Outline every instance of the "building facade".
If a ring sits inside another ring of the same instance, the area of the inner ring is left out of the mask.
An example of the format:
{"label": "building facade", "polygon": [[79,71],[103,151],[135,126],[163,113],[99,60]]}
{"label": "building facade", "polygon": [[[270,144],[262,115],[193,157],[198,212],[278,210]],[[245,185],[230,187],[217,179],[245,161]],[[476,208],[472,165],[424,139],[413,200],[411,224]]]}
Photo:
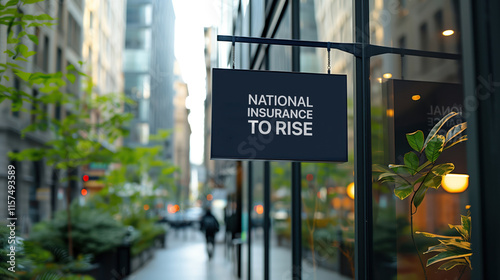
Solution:
{"label": "building facade", "polygon": [[[110,94],[120,94],[124,92],[123,59],[125,37],[126,11],[126,1],[109,1],[85,0],[84,23],[84,38],[82,51],[84,64],[84,71],[91,77],[92,83],[92,94],[96,96]],[[90,164],[83,167],[83,173],[94,178],[98,178],[104,175],[108,167],[101,164]],[[90,194],[99,191],[104,185],[93,180],[84,183],[84,186]],[[89,123],[97,124],[107,116],[102,116],[102,112],[95,110],[90,113]],[[106,147],[113,149],[116,146],[120,145],[123,139],[119,139],[114,143],[104,143]],[[103,141],[99,135],[98,141]],[[124,108],[116,108],[116,110],[121,110]]]}
{"label": "building facade", "polygon": [[187,206],[192,199],[190,189],[191,175],[190,152],[190,144],[191,128],[188,119],[189,111],[186,107],[186,100],[189,95],[188,87],[186,83],[182,81],[179,64],[175,62],[175,69],[176,79],[174,83],[175,94],[174,101],[174,123],[173,146],[174,144],[173,161],[174,165],[179,168],[179,172],[176,173],[176,183],[177,187],[176,201],[186,203]]}
{"label": "building facade", "polygon": [[[0,125],[1,147],[0,151],[3,156],[0,162],[2,183],[7,184],[7,165],[14,165],[16,169],[16,211],[20,221],[19,228],[21,234],[25,235],[29,233],[33,224],[51,217],[54,212],[65,207],[67,193],[72,198],[76,197],[81,187],[80,182],[74,182],[69,187],[67,181],[63,180],[67,175],[63,172],[55,170],[52,166],[47,166],[44,161],[34,162],[27,161],[19,162],[12,161],[8,157],[8,152],[19,152],[27,148],[43,146],[44,142],[50,140],[50,135],[46,132],[40,132],[28,133],[25,138],[21,138],[21,131],[33,122],[33,115],[25,111],[11,112],[11,102],[1,102],[0,107],[3,120]],[[37,46],[26,37],[21,41],[31,50],[37,51],[36,55],[30,57],[27,63],[21,64],[28,72],[54,73],[60,71],[66,74],[66,68],[71,65],[80,70],[79,61],[82,61],[82,54],[84,11],[84,1],[76,0],[51,0],[23,6],[24,12],[28,14],[38,14],[45,13],[57,19],[56,25],[52,28],[42,26],[38,27],[28,27],[28,33],[36,35],[39,42]],[[10,81],[6,83],[35,97],[39,95],[39,89],[29,85],[17,77],[11,77]],[[62,105],[55,106],[46,106],[42,109],[55,119],[62,120],[72,109]],[[64,91],[79,97],[81,93],[80,86],[81,80],[78,76],[74,83],[67,83]],[[0,28],[0,49],[6,50],[7,28],[3,24]],[[0,209],[0,217],[7,218],[7,208]],[[9,63],[7,56],[2,52],[0,56],[0,61]],[[28,103],[24,103],[24,109],[30,110]],[[6,191],[0,197],[6,201]]]}
{"label": "building facade", "polygon": [[[171,1],[148,0],[129,0],[127,4],[127,19],[125,41],[124,66],[125,90],[126,96],[135,101],[136,105],[126,105],[125,111],[133,114],[135,119],[131,122],[130,135],[124,141],[125,145],[132,146],[149,145],[149,135],[156,134],[159,129],[166,129],[173,130],[174,124],[174,89],[173,85],[174,79],[174,46],[173,42],[175,17]],[[165,158],[173,158],[173,148],[172,137],[165,143],[166,151]]]}
{"label": "building facade", "polygon": [[[494,51],[499,22],[493,11],[499,7],[495,1],[363,1],[298,1],[263,0],[259,1],[221,1],[221,6],[234,8],[232,13],[223,14],[219,35],[229,35],[345,43],[354,43],[368,52],[378,48],[369,44],[392,48],[389,52],[370,53],[368,60],[360,53],[353,54],[336,50],[301,48],[297,52],[288,46],[235,43],[234,56],[229,43],[219,42],[219,66],[232,67],[243,69],[326,73],[329,65],[333,74],[347,74],[349,158],[348,163],[301,163],[299,214],[293,217],[292,176],[298,171],[286,162],[239,162],[234,165],[234,186],[228,186],[239,222],[235,223],[245,241],[236,272],[243,279],[263,278],[332,279],[485,279],[500,276],[494,253],[499,245],[493,234],[500,226],[490,214],[495,212],[492,196],[498,194],[498,177],[491,167],[498,150],[491,142],[500,132],[495,123],[499,103],[496,97],[499,61]],[[468,141],[453,146],[453,152],[444,152],[442,158],[455,157],[453,174],[469,178],[460,191],[452,191],[447,182],[437,189],[429,189],[422,203],[412,205],[410,199],[402,200],[394,196],[394,185],[380,184],[372,165],[404,164],[402,151],[410,151],[404,135],[419,129],[427,135],[436,122],[450,111],[457,111],[460,121],[467,121]],[[461,215],[470,215],[475,233],[471,236],[472,256],[463,259],[464,265],[449,270],[439,269],[441,263],[425,266],[428,259],[435,255],[421,253],[439,242],[414,233],[420,231],[446,235],[454,234],[448,225],[461,225]],[[255,207],[261,204],[270,211],[266,218]],[[301,230],[292,230],[293,219],[301,219]],[[267,191],[271,199],[270,204],[264,204]],[[264,259],[264,265],[256,263],[255,259]],[[307,262],[297,262],[296,255]]]}

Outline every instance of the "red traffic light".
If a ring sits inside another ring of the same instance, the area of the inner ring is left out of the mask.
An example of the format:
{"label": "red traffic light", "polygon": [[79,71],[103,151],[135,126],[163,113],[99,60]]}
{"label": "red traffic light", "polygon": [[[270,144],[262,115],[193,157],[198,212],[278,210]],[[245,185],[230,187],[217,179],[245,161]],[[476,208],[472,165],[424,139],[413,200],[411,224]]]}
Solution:
{"label": "red traffic light", "polygon": [[84,175],[83,177],[83,181],[85,182],[89,181],[89,176],[88,175]]}

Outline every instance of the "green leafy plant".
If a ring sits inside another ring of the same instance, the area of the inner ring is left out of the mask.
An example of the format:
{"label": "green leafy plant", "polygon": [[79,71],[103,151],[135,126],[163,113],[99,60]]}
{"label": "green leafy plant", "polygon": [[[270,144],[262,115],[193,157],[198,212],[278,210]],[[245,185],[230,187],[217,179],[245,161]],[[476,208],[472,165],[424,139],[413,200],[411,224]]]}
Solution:
{"label": "green leafy plant", "polygon": [[[71,234],[74,244],[75,255],[86,254],[91,254],[96,255],[110,250],[117,247],[121,244],[126,233],[126,228],[121,223],[117,221],[108,213],[87,206],[83,206],[73,203],[71,206],[71,211],[73,226]],[[30,236],[30,240],[39,244],[43,249],[50,250],[55,248],[67,250],[67,246],[68,238],[66,229],[68,220],[66,211],[59,211],[52,220],[46,221],[36,224]]]}
{"label": "green leafy plant", "polygon": [[387,167],[380,165],[374,165],[373,171],[380,174],[377,179],[382,183],[389,183],[394,185],[394,192],[397,197],[402,200],[411,197],[409,208],[410,216],[411,237],[426,279],[427,277],[424,265],[414,238],[413,221],[413,217],[424,199],[427,192],[430,188],[437,189],[441,186],[442,181],[445,176],[453,171],[455,167],[453,163],[446,163],[436,164],[443,151],[452,147],[457,144],[467,140],[467,136],[462,134],[467,127],[466,122],[461,123],[454,126],[444,133],[441,131],[443,127],[449,120],[458,115],[456,112],[450,112],[439,121],[431,130],[424,141],[424,134],[421,130],[411,133],[406,134],[406,138],[410,146],[413,150],[404,155],[404,165],[394,165],[392,164]]}
{"label": "green leafy plant", "polygon": [[23,242],[22,250],[21,254],[22,258],[19,262],[19,266],[22,266],[22,271],[17,272],[14,279],[23,280],[39,279],[56,280],[93,280],[94,278],[84,274],[94,267],[91,263],[91,255],[80,255],[75,258],[70,257],[65,249],[53,247],[46,249],[42,248],[39,243],[28,240]]}
{"label": "green leafy plant", "polygon": [[458,266],[464,266],[463,269],[468,266],[471,270],[472,268],[470,258],[472,256],[471,243],[471,218],[469,215],[465,216],[461,215],[461,225],[449,225],[449,227],[456,230],[459,234],[458,236],[446,236],[423,232],[416,232],[417,234],[421,234],[427,237],[438,239],[439,244],[428,248],[428,250],[423,254],[432,253],[439,253],[428,259],[427,266],[442,262],[446,262],[439,267],[440,270],[450,270]]}

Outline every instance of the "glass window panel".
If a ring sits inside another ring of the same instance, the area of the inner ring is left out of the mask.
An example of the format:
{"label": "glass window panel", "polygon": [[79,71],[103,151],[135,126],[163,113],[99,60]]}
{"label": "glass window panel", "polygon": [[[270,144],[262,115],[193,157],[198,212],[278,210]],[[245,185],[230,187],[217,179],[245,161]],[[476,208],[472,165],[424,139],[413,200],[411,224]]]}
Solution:
{"label": "glass window panel", "polygon": [[[333,49],[330,52],[330,66],[332,74],[347,74],[349,163],[302,163],[302,187],[303,215],[302,226],[303,266],[303,277],[309,279],[352,279],[354,275],[354,215],[353,136],[353,56]],[[306,40],[352,43],[352,4],[348,1],[319,0],[321,1],[301,0],[300,13],[301,39]],[[326,49],[318,48],[300,48],[301,72],[327,73],[328,67],[328,53]]]}
{"label": "glass window panel", "polygon": [[[371,60],[371,81],[372,145],[373,164],[384,166],[395,164],[405,164],[405,155],[412,150],[406,139],[406,134],[420,129],[426,137],[434,124],[450,111],[462,112],[463,100],[461,80],[462,65],[459,61],[409,56],[388,55],[373,56]],[[449,228],[448,224],[460,225],[460,215],[467,215],[469,198],[467,189],[457,193],[449,193],[442,185],[437,189],[429,188],[420,204],[415,208],[411,203],[414,192],[410,192],[408,198],[401,200],[394,194],[394,189],[402,184],[394,183],[382,183],[377,180],[380,173],[374,172],[373,194],[374,232],[374,276],[386,279],[424,279],[424,272],[431,279],[470,279],[470,269],[466,266],[459,266],[447,271],[438,269],[444,262],[426,266],[427,261],[435,253],[423,254],[430,246],[439,244],[438,239],[425,237],[414,232],[427,232],[443,235],[457,235],[456,231]],[[402,1],[393,7],[382,1],[374,1],[370,7],[373,19],[371,28],[377,36],[371,37],[371,43],[389,46],[452,53],[460,53],[460,39],[458,1]],[[442,153],[437,162],[451,162],[456,166],[452,173],[467,174],[467,169],[464,143],[461,143]],[[454,125],[463,121],[460,116],[451,120],[443,126],[444,133]],[[406,175],[406,179],[412,182],[425,173],[425,169],[415,176]],[[420,160],[417,164],[425,163],[426,155],[418,152],[414,152]],[[415,183],[414,190],[420,189],[420,183]],[[452,30],[453,34],[442,33],[446,30]]]}
{"label": "glass window panel", "polygon": [[137,72],[146,71],[149,69],[150,63],[150,52],[145,50],[126,49],[125,51],[124,68],[125,71],[132,71]]}
{"label": "glass window panel", "polygon": [[[403,36],[407,36],[407,48],[431,51],[444,51],[452,53],[459,53],[460,31],[460,17],[458,1],[392,1],[374,0],[370,2],[370,26],[371,34],[376,36],[371,36],[370,40],[372,44],[388,46],[397,46],[398,39]],[[454,30],[453,35],[447,36],[443,35],[444,30]],[[422,26],[426,26],[426,34],[421,33]]]}
{"label": "glass window panel", "polygon": [[151,48],[151,29],[149,28],[128,28],[126,31],[126,38],[125,47],[128,49],[147,49],[147,50]]}
{"label": "glass window panel", "polygon": [[291,194],[291,164],[286,162],[271,162],[270,166],[271,186],[271,205],[270,213],[271,217],[270,242],[270,279],[291,279]]}
{"label": "glass window panel", "polygon": [[153,24],[152,23],[152,4],[143,4],[145,5],[133,6],[127,6],[127,24],[149,25]]}
{"label": "glass window panel", "polygon": [[253,161],[253,187],[252,194],[253,198],[252,209],[250,216],[252,220],[252,237],[251,241],[252,243],[251,248],[252,260],[251,264],[252,274],[252,279],[264,279],[264,265],[263,261],[264,249],[264,234],[263,227],[264,217],[263,213],[264,191],[264,161]]}

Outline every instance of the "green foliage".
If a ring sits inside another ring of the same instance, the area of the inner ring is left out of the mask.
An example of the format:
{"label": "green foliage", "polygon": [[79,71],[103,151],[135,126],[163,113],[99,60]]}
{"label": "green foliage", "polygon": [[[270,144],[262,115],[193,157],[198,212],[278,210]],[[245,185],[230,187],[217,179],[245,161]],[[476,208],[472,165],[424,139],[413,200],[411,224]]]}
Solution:
{"label": "green foliage", "polygon": [[9,227],[8,229],[4,223],[0,224],[0,278],[3,279],[14,279],[15,274],[11,272],[7,269],[11,266],[8,264],[9,258],[7,255],[10,251],[9,247],[12,246],[8,244],[9,231],[10,233]]}
{"label": "green foliage", "polygon": [[472,269],[470,258],[472,256],[471,243],[470,244],[471,236],[471,217],[461,215],[461,225],[449,225],[449,227],[456,230],[459,234],[458,236],[446,236],[423,232],[415,232],[430,238],[434,238],[438,240],[439,244],[428,248],[424,254],[431,253],[437,253],[436,255],[428,259],[427,266],[442,262],[446,262],[439,267],[440,270],[450,270],[458,266],[467,266]]}
{"label": "green foliage", "polygon": [[[404,165],[390,165],[387,167],[378,165],[374,166],[373,172],[380,173],[377,180],[383,183],[390,183],[394,184],[394,192],[396,196],[402,200],[412,196],[412,204],[416,209],[422,203],[429,188],[433,188],[438,189],[441,185],[443,177],[450,173],[455,169],[453,163],[436,164],[436,162],[443,151],[459,142],[465,141],[466,136],[458,137],[466,128],[466,123],[462,123],[452,127],[443,135],[439,134],[441,129],[446,122],[458,114],[455,112],[451,112],[442,118],[431,130],[424,142],[424,133],[420,130],[406,135],[409,144],[413,150],[405,154],[404,159]],[[421,160],[425,154],[425,161]],[[454,138],[459,140],[452,141]]]}
{"label": "green foliage", "polygon": [[93,278],[84,274],[94,266],[90,264],[91,259],[91,255],[80,255],[75,259],[71,258],[65,249],[56,248],[54,247],[47,249],[42,248],[38,243],[31,241],[23,241],[23,257],[18,263],[23,267],[23,271],[17,273],[17,279],[21,280],[42,279],[67,280],[93,280]]}
{"label": "green foliage", "polygon": [[163,235],[166,233],[166,229],[162,225],[156,224],[154,219],[145,219],[140,216],[136,215],[124,220],[124,224],[132,226],[140,232],[136,236],[132,241],[131,252],[132,256],[136,256],[145,250],[152,247],[158,237]]}
{"label": "green foliage", "polygon": [[[72,228],[71,235],[74,243],[75,255],[84,254],[92,254],[96,255],[110,250],[119,246],[122,242],[126,232],[126,228],[107,213],[91,207],[71,204],[71,214]],[[35,226],[31,234],[30,239],[46,250],[55,249],[66,250],[68,239],[67,232],[67,227],[68,219],[66,211],[57,212],[53,220],[41,222]]]}
{"label": "green foliage", "polygon": [[[33,4],[44,0],[10,0],[4,5],[0,4],[0,25],[7,26],[7,39],[8,49],[4,51],[8,56],[10,62],[0,64],[0,82],[4,79],[9,80],[7,73],[12,72],[23,80],[29,82],[32,73],[21,71],[24,68],[12,62],[24,61],[25,63],[29,57],[33,56],[36,52],[30,51],[27,45],[23,44],[23,38],[26,37],[35,44],[38,44],[38,39],[35,34],[30,34],[28,28],[35,26],[41,27],[45,26],[48,27],[55,24],[55,19],[46,14],[33,15],[25,14],[21,11],[27,9],[22,9],[23,6]],[[15,89],[3,87],[0,90],[2,100],[6,98],[14,101],[16,97]]]}

